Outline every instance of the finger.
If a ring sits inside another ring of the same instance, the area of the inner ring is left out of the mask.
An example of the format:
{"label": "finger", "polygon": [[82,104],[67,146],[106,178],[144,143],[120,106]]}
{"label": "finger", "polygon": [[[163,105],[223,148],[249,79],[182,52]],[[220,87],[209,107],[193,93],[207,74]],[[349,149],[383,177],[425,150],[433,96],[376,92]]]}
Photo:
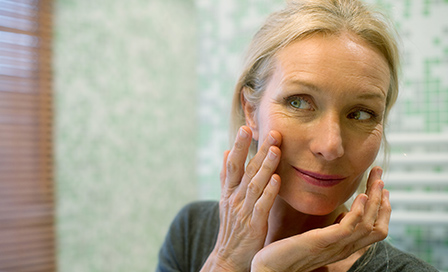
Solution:
{"label": "finger", "polygon": [[[250,161],[247,166],[241,183],[242,187],[247,186],[259,170],[268,153],[270,147],[275,145],[276,146],[280,146],[281,142],[281,134],[276,131],[271,131],[266,138],[257,153]],[[245,194],[246,188],[240,188]]]}
{"label": "finger", "polygon": [[366,227],[371,227],[375,222],[377,218],[379,208],[380,208],[382,196],[382,191],[384,187],[384,183],[381,179],[382,171],[381,167],[375,166],[377,167],[372,168],[369,174],[367,185],[366,193],[368,197],[368,200],[365,207],[365,215],[363,221]]}
{"label": "finger", "polygon": [[383,171],[381,167],[377,166],[373,168],[372,168],[369,174],[369,175],[366,187],[366,194],[369,195],[371,187],[372,187],[373,182],[374,182],[379,179],[381,179],[382,173]]}
{"label": "finger", "polygon": [[359,194],[355,199],[352,205],[350,210],[342,220],[341,219],[340,225],[344,227],[344,228],[348,228],[352,231],[354,230],[357,224],[361,221],[364,214],[365,206],[368,199],[367,195],[365,194]]}
{"label": "finger", "polygon": [[364,212],[365,207],[368,197],[364,194],[359,194],[355,199],[352,205],[350,210],[340,222],[337,228],[334,228],[333,232],[333,238],[328,240],[329,243],[332,243],[340,241],[344,241],[348,243],[355,242],[359,237],[353,237],[353,234],[356,228],[358,223],[361,222]]}
{"label": "finger", "polygon": [[226,164],[228,156],[230,152],[230,150],[226,150],[223,155],[223,161],[222,168],[220,173],[221,189],[222,190],[223,190],[225,182],[226,176]]}
{"label": "finger", "polygon": [[369,235],[363,237],[357,241],[355,247],[359,249],[379,241],[383,240],[387,237],[388,233],[390,218],[391,212],[391,208],[389,198],[389,191],[383,189],[383,197],[382,202],[377,221],[376,221],[373,232]]}
{"label": "finger", "polygon": [[281,182],[280,176],[276,174],[273,174],[268,184],[264,190],[262,195],[256,202],[254,206],[253,213],[251,220],[251,224],[254,226],[261,226],[266,225],[268,219],[269,213],[278,194],[280,188]]}
{"label": "finger", "polygon": [[251,141],[252,134],[250,129],[246,126],[242,126],[239,130],[233,147],[228,155],[225,168],[226,168],[226,178],[224,186],[226,193],[228,194],[232,193],[239,184],[243,175],[244,171],[244,167],[248,152]]}
{"label": "finger", "polygon": [[275,171],[278,165],[280,158],[281,152],[279,148],[275,146],[271,146],[269,149],[268,154],[263,162],[262,166],[247,187],[246,196],[244,202],[244,209],[247,213],[253,210],[255,203],[260,197],[265,189],[265,188]]}
{"label": "finger", "polygon": [[383,189],[383,194],[381,206],[378,213],[378,217],[376,222],[374,232],[376,232],[381,240],[386,238],[388,234],[389,225],[391,214],[391,206],[389,198],[389,191],[385,189]]}
{"label": "finger", "polygon": [[364,213],[361,222],[358,223],[354,231],[349,240],[354,243],[358,246],[363,245],[368,245],[364,243],[367,243],[373,241],[376,239],[372,233],[374,233],[375,227],[376,222],[378,217],[378,214],[382,200],[382,192],[384,185],[383,180],[376,180],[371,186],[370,190],[370,194],[366,203]]}
{"label": "finger", "polygon": [[368,200],[366,204],[365,211],[365,215],[363,219],[364,222],[370,225],[372,225],[376,222],[378,214],[382,201],[382,194],[384,186],[384,182],[381,179],[374,181],[369,190]]}
{"label": "finger", "polygon": [[[349,217],[345,220],[350,222],[348,226],[352,227],[355,223],[355,227],[352,231],[352,235],[346,241],[358,244],[360,240],[371,234],[373,231],[375,223],[377,219],[378,213],[381,203],[382,195],[382,191],[384,184],[380,179],[382,174],[382,169],[379,167],[374,167],[369,174],[366,191],[366,195],[361,194],[356,198],[363,197],[362,201],[366,201],[361,205],[357,204],[356,199],[352,206],[353,209],[357,209],[350,215],[353,217]],[[357,217],[357,213],[360,214],[358,209],[363,206],[364,210],[361,217]],[[343,222],[345,218],[341,222]]]}

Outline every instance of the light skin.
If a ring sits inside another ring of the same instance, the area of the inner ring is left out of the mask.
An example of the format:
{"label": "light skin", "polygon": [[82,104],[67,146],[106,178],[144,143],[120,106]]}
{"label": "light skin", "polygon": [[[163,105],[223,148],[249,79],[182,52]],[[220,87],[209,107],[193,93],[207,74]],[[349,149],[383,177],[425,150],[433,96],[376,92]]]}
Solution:
{"label": "light skin", "polygon": [[[357,196],[349,211],[343,205],[356,190],[365,172],[373,162],[379,150],[383,131],[383,118],[389,81],[389,70],[386,60],[379,52],[355,35],[348,33],[327,36],[317,35],[294,42],[278,52],[273,72],[259,105],[252,105],[242,98],[247,124],[240,129],[233,148],[225,153],[221,178],[222,194],[220,204],[220,229],[217,242],[202,271],[347,271],[372,243],[382,240],[387,236],[390,213],[389,195],[381,178],[382,169],[375,167],[369,174],[366,193]],[[252,138],[259,142],[258,152],[245,168],[244,164]]]}

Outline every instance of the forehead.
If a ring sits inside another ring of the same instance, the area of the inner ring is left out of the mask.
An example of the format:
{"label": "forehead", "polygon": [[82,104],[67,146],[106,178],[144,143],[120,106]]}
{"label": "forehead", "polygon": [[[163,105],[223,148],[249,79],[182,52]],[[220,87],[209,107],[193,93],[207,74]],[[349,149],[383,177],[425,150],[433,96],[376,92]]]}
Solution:
{"label": "forehead", "polygon": [[276,56],[276,65],[272,80],[282,85],[289,84],[299,81],[321,88],[326,89],[343,88],[347,90],[376,91],[386,98],[390,80],[389,68],[386,60],[380,52],[358,37],[349,33],[345,33],[340,35],[315,35],[302,40],[295,41],[279,51]]}

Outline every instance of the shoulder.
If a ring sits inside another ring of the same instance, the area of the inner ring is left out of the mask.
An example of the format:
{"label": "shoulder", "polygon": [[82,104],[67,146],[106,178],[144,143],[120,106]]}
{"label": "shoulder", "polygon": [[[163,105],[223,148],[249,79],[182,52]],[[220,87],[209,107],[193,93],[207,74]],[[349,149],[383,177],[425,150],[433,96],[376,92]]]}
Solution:
{"label": "shoulder", "polygon": [[380,248],[383,248],[383,252],[386,254],[382,254],[389,262],[388,264],[392,271],[419,271],[423,272],[428,271],[438,271],[434,267],[420,259],[414,255],[403,251],[398,249],[390,244],[386,242],[380,243]]}
{"label": "shoulder", "polygon": [[398,249],[387,242],[383,241],[378,243],[361,258],[355,263],[355,267],[365,267],[360,271],[388,271],[392,272],[396,271],[417,272],[429,272],[438,271],[437,269],[413,255]]}
{"label": "shoulder", "polygon": [[197,202],[190,203],[183,207],[176,216],[171,225],[170,232],[173,232],[177,235],[181,234],[183,239],[194,239],[197,235],[206,236],[213,236],[217,227],[219,227],[219,203],[215,201],[199,201]]}
{"label": "shoulder", "polygon": [[194,202],[188,204],[181,209],[173,221],[172,225],[185,229],[189,229],[193,231],[200,229],[205,225],[209,227],[212,227],[219,224],[219,203],[215,201],[200,201]]}
{"label": "shoulder", "polygon": [[202,201],[191,203],[183,207],[175,217],[165,238],[165,240],[159,253],[159,263],[156,271],[198,271],[212,250],[214,246],[219,229],[219,203],[215,201]]}
{"label": "shoulder", "polygon": [[218,213],[219,213],[219,203],[216,201],[196,201],[198,202],[193,202],[188,204],[181,209],[177,216],[178,217],[183,218],[187,217],[188,218],[192,217],[195,218],[199,218],[206,217],[213,214]]}

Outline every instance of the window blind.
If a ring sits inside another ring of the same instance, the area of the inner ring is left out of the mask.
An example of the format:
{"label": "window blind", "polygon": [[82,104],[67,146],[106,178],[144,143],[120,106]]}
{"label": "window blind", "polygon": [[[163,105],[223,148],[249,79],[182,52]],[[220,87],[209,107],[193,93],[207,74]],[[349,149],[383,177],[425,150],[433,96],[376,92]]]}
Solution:
{"label": "window blind", "polygon": [[387,137],[391,145],[390,168],[385,179],[391,191],[391,203],[394,209],[391,222],[393,224],[404,224],[448,227],[448,133],[417,134],[413,133],[405,134],[392,134]]}
{"label": "window blind", "polygon": [[56,271],[54,221],[52,138],[51,48],[51,0],[0,0],[0,271]]}
{"label": "window blind", "polygon": [[448,211],[448,132],[410,133],[401,134],[395,133],[387,135],[391,148],[391,153],[389,167],[383,178],[390,193],[392,212],[389,228],[389,240],[396,246],[404,250],[415,254],[443,271],[447,266],[447,257]]}

